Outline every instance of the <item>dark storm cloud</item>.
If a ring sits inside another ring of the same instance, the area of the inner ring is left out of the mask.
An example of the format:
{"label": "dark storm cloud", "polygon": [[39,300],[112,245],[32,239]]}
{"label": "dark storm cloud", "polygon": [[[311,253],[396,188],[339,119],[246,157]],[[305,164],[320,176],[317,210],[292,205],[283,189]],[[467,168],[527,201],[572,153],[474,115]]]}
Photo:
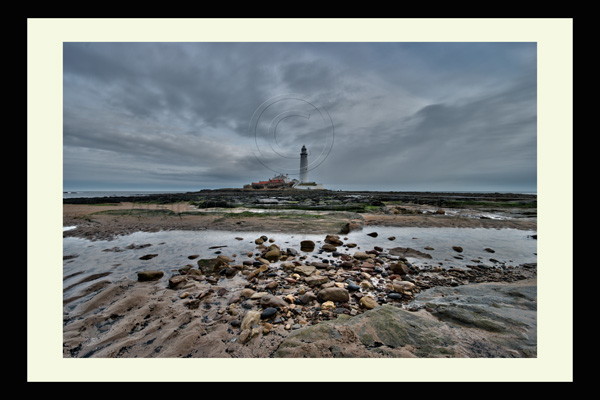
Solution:
{"label": "dark storm cloud", "polygon": [[[324,162],[309,177],[334,188],[357,183],[372,188],[410,189],[414,185],[472,190],[481,185],[509,188],[512,182],[520,187],[536,188],[536,47],[531,43],[100,43],[64,43],[64,186],[86,181],[107,187],[113,182],[159,188],[181,187],[190,188],[237,186],[273,175],[267,166],[280,165],[285,156],[290,159],[290,168],[294,168],[301,145],[306,144],[314,161],[334,137],[311,105],[325,111],[333,124],[336,139]],[[252,114],[266,101],[286,93],[298,93],[308,100],[306,109],[297,104],[292,109],[311,116],[281,114],[286,107],[269,109],[280,118],[276,138],[251,129]]]}

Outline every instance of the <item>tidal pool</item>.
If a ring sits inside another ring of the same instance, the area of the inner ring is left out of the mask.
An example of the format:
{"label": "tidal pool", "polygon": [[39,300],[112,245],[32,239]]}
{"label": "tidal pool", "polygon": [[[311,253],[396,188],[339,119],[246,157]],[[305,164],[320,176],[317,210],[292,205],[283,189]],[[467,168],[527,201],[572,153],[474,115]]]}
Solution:
{"label": "tidal pool", "polygon": [[[160,270],[164,272],[164,284],[179,269],[189,264],[197,268],[197,260],[201,258],[213,258],[220,254],[234,258],[236,264],[251,259],[247,254],[251,252],[255,255],[259,253],[254,240],[263,235],[273,239],[281,249],[294,248],[299,254],[307,257],[304,262],[335,260],[331,253],[321,251],[325,234],[288,234],[267,232],[189,231],[164,231],[151,233],[140,232],[118,237],[109,241],[90,241],[86,239],[67,237],[63,239],[63,298],[68,298],[96,281],[92,277],[99,274],[105,279],[113,282],[125,278],[137,280],[137,272],[145,270]],[[537,247],[536,232],[510,229],[460,228],[408,228],[376,226],[340,236],[344,243],[357,243],[355,248],[338,247],[338,252],[352,255],[357,251],[371,250],[376,246],[383,248],[384,254],[397,247],[409,248],[428,254],[431,258],[407,258],[415,267],[438,266],[445,268],[464,268],[470,265],[482,264],[490,266],[517,265],[537,262]],[[301,240],[313,240],[316,244],[314,252],[304,252],[299,249]],[[455,245],[463,248],[462,253],[454,250]],[[377,232],[377,237],[368,236],[372,232]]]}

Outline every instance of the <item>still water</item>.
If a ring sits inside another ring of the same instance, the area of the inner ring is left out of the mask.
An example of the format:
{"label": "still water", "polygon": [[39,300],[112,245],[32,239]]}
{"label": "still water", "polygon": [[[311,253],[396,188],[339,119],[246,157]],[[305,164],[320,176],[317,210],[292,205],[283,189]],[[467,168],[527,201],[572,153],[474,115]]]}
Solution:
{"label": "still water", "polygon": [[[115,281],[125,278],[137,280],[137,272],[148,269],[165,271],[165,283],[174,272],[188,264],[195,266],[198,258],[213,258],[220,254],[234,258],[236,264],[249,259],[247,252],[258,253],[254,240],[263,235],[274,239],[276,244],[283,250],[291,247],[307,257],[306,263],[333,258],[330,253],[320,251],[325,234],[291,234],[258,232],[197,231],[166,231],[153,233],[139,232],[119,237],[109,241],[90,241],[86,239],[67,237],[63,239],[63,277],[64,299],[94,282],[76,284],[95,274],[108,274],[104,279]],[[532,237],[537,232],[511,229],[370,227],[360,231],[356,231],[340,236],[345,243],[357,243],[357,248],[337,247],[340,253],[352,254],[356,251],[372,250],[374,246],[382,247],[385,252],[397,247],[410,248],[429,254],[431,258],[407,258],[415,266],[435,266],[460,268],[476,264],[484,264],[489,266],[514,265],[537,262],[537,240]],[[314,252],[300,252],[301,240],[313,240],[316,244]],[[453,246],[461,246],[464,250],[460,253],[453,250]],[[139,259],[147,255],[156,255],[148,260]],[[366,235],[377,231],[377,238]],[[199,256],[193,260],[188,256]],[[485,249],[493,249],[493,254]]]}

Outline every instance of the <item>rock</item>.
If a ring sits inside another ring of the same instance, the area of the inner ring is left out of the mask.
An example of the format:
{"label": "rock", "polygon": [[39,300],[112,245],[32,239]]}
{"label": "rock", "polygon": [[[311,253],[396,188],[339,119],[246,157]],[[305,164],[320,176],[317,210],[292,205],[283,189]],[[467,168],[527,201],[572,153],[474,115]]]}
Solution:
{"label": "rock", "polygon": [[340,246],[344,244],[343,243],[340,239],[338,235],[327,235],[324,241],[329,244],[336,246]]}
{"label": "rock", "polygon": [[361,288],[369,290],[373,289],[373,285],[368,281],[366,279],[365,281],[361,281],[360,286]]}
{"label": "rock", "polygon": [[269,292],[254,292],[249,298],[252,300],[259,300],[263,297],[269,294],[267,293]]}
{"label": "rock", "polygon": [[240,296],[245,298],[249,298],[256,293],[256,291],[252,289],[248,288],[244,288],[240,293]]}
{"label": "rock", "polygon": [[463,252],[463,248],[460,246],[452,246],[452,249],[458,252]]}
{"label": "rock", "polygon": [[391,283],[395,291],[401,293],[405,291],[412,291],[415,289],[415,285],[411,282],[405,281],[399,281],[395,280]]}
{"label": "rock", "polygon": [[252,331],[249,329],[245,329],[241,331],[239,335],[239,340],[241,343],[245,343],[251,338],[250,336]]}
{"label": "rock", "polygon": [[314,358],[333,358],[408,357],[439,357],[456,356],[453,349],[456,342],[443,332],[439,333],[439,322],[392,305],[383,305],[353,317],[341,314],[336,320],[327,321],[290,332],[273,355],[277,358],[309,357]]}
{"label": "rock", "polygon": [[307,252],[311,252],[313,251],[315,247],[315,243],[313,241],[309,240],[303,240],[305,241],[301,241],[300,245],[301,247],[301,251]]}
{"label": "rock", "polygon": [[387,238],[389,239],[388,240],[392,241],[396,239],[396,237],[392,236]]}
{"label": "rock", "polygon": [[279,282],[275,280],[270,282],[265,285],[265,288],[272,291],[276,289],[279,285]]}
{"label": "rock", "polygon": [[331,244],[325,244],[321,247],[324,251],[328,252],[332,252],[337,251],[337,247],[335,245]]}
{"label": "rock", "polygon": [[285,296],[284,299],[286,301],[293,304],[295,301],[295,297],[291,294],[289,294]]}
{"label": "rock", "polygon": [[215,258],[213,259],[201,259],[197,261],[200,270],[205,274],[209,274],[214,273],[215,267],[216,267],[217,259]]}
{"label": "rock", "polygon": [[347,302],[349,299],[349,293],[347,289],[336,287],[331,287],[322,290],[317,293],[317,298],[323,302],[327,301],[340,302]]}
{"label": "rock", "polygon": [[485,248],[484,250],[487,252],[491,253],[495,253],[495,250],[494,250],[490,248]]}
{"label": "rock", "polygon": [[216,265],[214,266],[220,266],[231,263],[233,260],[232,258],[222,255],[218,255],[216,261]]}
{"label": "rock", "polygon": [[312,292],[308,292],[299,296],[298,299],[299,302],[306,305],[309,304],[315,300],[317,300],[317,296],[313,293]]}
{"label": "rock", "polygon": [[275,358],[366,358],[377,357],[400,358],[537,358],[537,316],[536,281],[532,280],[509,283],[491,283],[464,285],[456,288],[438,287],[421,292],[415,299],[425,307],[415,312],[388,303],[354,316],[340,315],[335,319],[291,331],[274,353]]}
{"label": "rock", "polygon": [[431,255],[411,248],[407,248],[398,247],[394,248],[388,250],[389,254],[391,255],[405,257],[420,258],[424,258],[431,259],[432,257]]}
{"label": "rock", "polygon": [[273,307],[269,307],[265,309],[264,309],[260,315],[260,318],[261,320],[270,318],[274,316],[277,312],[277,309]]}
{"label": "rock", "polygon": [[360,299],[359,303],[362,304],[360,305],[367,309],[372,309],[376,307],[378,305],[376,301],[373,297],[369,296],[364,296]]}
{"label": "rock", "polygon": [[261,312],[259,311],[253,310],[249,310],[245,315],[241,323],[240,328],[242,331],[247,329],[251,329],[253,325],[257,324],[260,321],[261,317]]}
{"label": "rock", "polygon": [[182,285],[183,283],[187,281],[187,277],[181,275],[177,275],[170,278],[169,281],[168,287],[172,289],[175,289]]}
{"label": "rock", "polygon": [[258,238],[256,239],[255,240],[255,244],[259,245],[264,243],[264,240],[262,238]]}
{"label": "rock", "polygon": [[294,272],[297,273],[307,276],[309,276],[314,273],[314,272],[316,269],[316,267],[311,265],[301,265],[294,268]]}
{"label": "rock", "polygon": [[204,275],[201,273],[203,272],[198,269],[189,269],[185,274],[189,277],[198,281],[200,281],[204,279]]}
{"label": "rock", "polygon": [[359,251],[358,251],[354,253],[353,257],[356,259],[362,260],[370,258],[370,255],[365,252]]}
{"label": "rock", "polygon": [[399,262],[391,264],[390,265],[390,270],[394,273],[401,275],[405,275],[409,273],[409,268],[404,262],[400,261]]}
{"label": "rock", "polygon": [[296,266],[296,264],[289,262],[283,262],[279,265],[285,270],[287,270],[294,269]]}
{"label": "rock", "polygon": [[402,295],[398,293],[394,292],[388,294],[388,298],[390,298],[396,300],[402,300]]}
{"label": "rock", "polygon": [[276,245],[272,245],[269,247],[269,251],[265,254],[265,258],[270,261],[277,261],[281,256],[280,250]]}
{"label": "rock", "polygon": [[367,235],[373,237],[377,237],[378,235],[378,233],[376,232],[370,232],[372,233],[368,233]]}
{"label": "rock", "polygon": [[305,279],[306,284],[310,286],[316,286],[321,285],[328,282],[329,278],[325,276],[317,275],[313,275],[306,278]]}
{"label": "rock", "polygon": [[148,271],[144,271],[138,272],[138,281],[153,281],[158,280],[163,277],[164,273],[163,271],[147,270]]}
{"label": "rock", "polygon": [[265,264],[261,264],[261,266],[246,276],[247,280],[250,280],[264,272],[268,270],[268,266]]}
{"label": "rock", "polygon": [[350,231],[350,223],[345,223],[340,230],[339,234],[348,234]]}
{"label": "rock", "polygon": [[260,299],[260,303],[263,308],[265,307],[270,308],[268,307],[282,308],[288,306],[288,303],[283,299],[277,296],[267,294]]}
{"label": "rock", "polygon": [[198,309],[200,305],[200,300],[198,299],[192,299],[186,303],[186,307],[190,309]]}
{"label": "rock", "polygon": [[149,255],[145,255],[141,257],[138,258],[141,260],[148,260],[158,256],[158,254],[147,254]]}
{"label": "rock", "polygon": [[331,301],[327,301],[322,304],[321,305],[321,309],[324,310],[332,310],[336,308],[335,303]]}

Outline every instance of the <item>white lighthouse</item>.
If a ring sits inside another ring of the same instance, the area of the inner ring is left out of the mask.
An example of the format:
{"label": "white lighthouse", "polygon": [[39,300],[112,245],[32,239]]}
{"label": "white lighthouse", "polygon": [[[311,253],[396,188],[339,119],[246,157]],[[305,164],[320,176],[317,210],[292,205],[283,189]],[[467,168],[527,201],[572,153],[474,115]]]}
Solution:
{"label": "white lighthouse", "polygon": [[300,157],[300,175],[299,179],[301,183],[305,183],[308,182],[308,165],[307,156],[308,156],[306,147],[303,145],[301,150]]}

